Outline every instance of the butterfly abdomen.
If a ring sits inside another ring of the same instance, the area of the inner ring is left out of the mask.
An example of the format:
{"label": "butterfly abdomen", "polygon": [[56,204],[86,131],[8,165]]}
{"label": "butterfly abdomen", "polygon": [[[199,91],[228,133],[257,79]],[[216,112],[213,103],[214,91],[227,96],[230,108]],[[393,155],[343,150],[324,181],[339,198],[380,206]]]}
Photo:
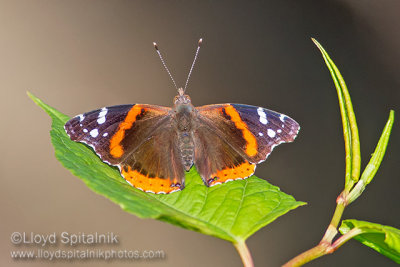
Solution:
{"label": "butterfly abdomen", "polygon": [[178,140],[179,148],[181,155],[182,159],[182,163],[186,171],[189,171],[192,165],[193,165],[194,157],[194,142],[190,132],[180,132],[179,135]]}
{"label": "butterfly abdomen", "polygon": [[182,163],[186,171],[189,171],[193,164],[194,160],[194,152],[195,146],[192,134],[193,114],[194,110],[192,105],[190,104],[179,104],[175,106],[176,114],[175,116],[177,136],[178,138],[177,142],[181,156]]}

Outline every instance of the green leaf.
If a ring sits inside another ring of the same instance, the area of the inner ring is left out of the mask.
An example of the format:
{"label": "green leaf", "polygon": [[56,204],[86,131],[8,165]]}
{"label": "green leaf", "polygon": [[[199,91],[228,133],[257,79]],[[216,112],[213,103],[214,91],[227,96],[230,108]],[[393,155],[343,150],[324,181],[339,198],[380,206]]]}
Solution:
{"label": "green leaf", "polygon": [[345,234],[351,230],[355,228],[360,229],[362,233],[354,237],[358,241],[367,246],[372,248],[382,254],[396,262],[400,264],[400,230],[393,227],[364,221],[360,221],[352,219],[350,220],[344,220],[339,230],[343,234]]}
{"label": "green leaf", "polygon": [[391,110],[389,116],[389,118],[385,126],[378,143],[376,148],[368,164],[361,177],[361,180],[365,181],[365,184],[369,184],[373,178],[377,171],[380,165],[385,154],[386,150],[389,140],[392,128],[394,121],[394,112],[395,111]]}
{"label": "green leaf", "polygon": [[349,92],[342,76],[340,72],[328,54],[319,42],[312,37],[312,40],[321,52],[327,66],[330,72],[336,88],[340,107],[344,137],[345,141],[346,163],[345,188],[348,192],[358,180],[360,175],[361,158],[360,149],[360,144],[356,120]]}
{"label": "green leaf", "polygon": [[289,211],[306,203],[297,201],[291,196],[280,191],[278,187],[272,185],[265,181],[254,176],[247,179],[228,183],[209,188],[204,185],[199,175],[194,168],[186,175],[186,186],[184,190],[166,195],[157,195],[143,192],[130,186],[120,175],[118,169],[103,163],[91,149],[83,144],[71,141],[65,132],[63,127],[69,117],[47,105],[33,95],[28,93],[35,103],[47,112],[52,119],[51,139],[55,149],[56,158],[69,170],[85,182],[87,186],[95,192],[108,198],[115,203],[120,205],[122,209],[141,218],[151,218],[163,221],[188,229],[210,235],[236,243],[242,242],[258,230]]}
{"label": "green leaf", "polygon": [[369,162],[362,174],[360,179],[354,188],[353,188],[348,196],[348,203],[350,204],[360,196],[364,190],[367,185],[371,182],[379,168],[385,154],[388,144],[392,128],[394,121],[394,111],[391,109],[388,120],[384,128],[375,150],[371,157]]}

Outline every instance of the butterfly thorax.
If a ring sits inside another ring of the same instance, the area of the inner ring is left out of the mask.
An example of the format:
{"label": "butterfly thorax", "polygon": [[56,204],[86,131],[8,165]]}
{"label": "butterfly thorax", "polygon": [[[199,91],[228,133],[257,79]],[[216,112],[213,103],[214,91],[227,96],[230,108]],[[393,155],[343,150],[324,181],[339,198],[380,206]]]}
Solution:
{"label": "butterfly thorax", "polygon": [[194,158],[194,142],[192,134],[193,130],[193,120],[196,111],[194,107],[191,103],[189,96],[181,94],[176,96],[173,110],[174,114],[175,126],[178,139],[177,145],[180,152],[182,163],[186,171],[190,170],[193,164]]}

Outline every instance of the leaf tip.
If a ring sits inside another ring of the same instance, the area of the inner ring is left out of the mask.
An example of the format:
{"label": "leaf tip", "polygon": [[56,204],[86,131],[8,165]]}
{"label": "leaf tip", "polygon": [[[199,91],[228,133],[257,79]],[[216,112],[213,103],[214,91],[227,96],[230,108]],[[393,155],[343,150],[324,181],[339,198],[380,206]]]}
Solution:
{"label": "leaf tip", "polygon": [[29,91],[26,91],[27,94],[30,99],[36,104],[41,107],[41,100],[38,98],[33,94]]}
{"label": "leaf tip", "polygon": [[308,203],[306,202],[301,201],[297,201],[299,205],[299,207],[302,206],[308,205]]}
{"label": "leaf tip", "polygon": [[315,45],[319,48],[321,45],[320,44],[315,38],[311,37],[311,39]]}
{"label": "leaf tip", "polygon": [[394,110],[390,110],[389,118],[390,120],[394,120],[395,112]]}
{"label": "leaf tip", "polygon": [[29,91],[27,90],[26,92],[27,96],[33,100],[35,100],[36,97]]}

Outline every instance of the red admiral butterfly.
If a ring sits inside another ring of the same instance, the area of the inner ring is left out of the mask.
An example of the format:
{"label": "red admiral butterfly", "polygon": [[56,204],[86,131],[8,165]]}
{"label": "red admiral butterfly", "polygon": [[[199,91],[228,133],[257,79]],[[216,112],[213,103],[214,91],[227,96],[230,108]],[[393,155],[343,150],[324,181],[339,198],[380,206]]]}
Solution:
{"label": "red admiral butterfly", "polygon": [[[70,138],[74,141],[81,142],[91,146],[99,157],[106,163],[113,166],[118,166],[123,177],[133,186],[144,191],[158,194],[175,192],[184,188],[185,173],[194,165],[201,176],[206,186],[211,186],[238,179],[245,179],[253,174],[257,164],[263,162],[277,145],[294,140],[300,128],[298,123],[287,116],[261,107],[239,104],[219,104],[194,107],[189,96],[184,93],[184,89],[179,88],[172,108],[144,104],[122,105],[106,107],[76,116],[67,122],[64,127]],[[198,54],[201,43],[201,38],[186,83],[186,87]],[[164,66],[176,87],[176,84],[164,62],[156,44],[154,43],[156,49]]]}

